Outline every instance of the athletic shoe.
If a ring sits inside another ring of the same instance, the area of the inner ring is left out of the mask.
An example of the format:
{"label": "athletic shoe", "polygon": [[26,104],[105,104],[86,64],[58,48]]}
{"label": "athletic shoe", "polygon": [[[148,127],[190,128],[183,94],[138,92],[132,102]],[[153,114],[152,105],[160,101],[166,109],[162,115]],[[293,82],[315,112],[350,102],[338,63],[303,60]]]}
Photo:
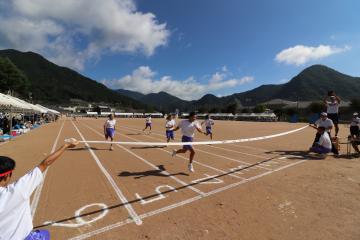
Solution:
{"label": "athletic shoe", "polygon": [[174,150],[172,152],[172,157],[175,157],[176,156],[176,152],[178,151]]}
{"label": "athletic shoe", "polygon": [[114,150],[112,146],[111,145],[109,150],[112,151]]}
{"label": "athletic shoe", "polygon": [[194,172],[194,168],[192,164],[190,164],[192,163],[188,164],[188,168],[190,172]]}

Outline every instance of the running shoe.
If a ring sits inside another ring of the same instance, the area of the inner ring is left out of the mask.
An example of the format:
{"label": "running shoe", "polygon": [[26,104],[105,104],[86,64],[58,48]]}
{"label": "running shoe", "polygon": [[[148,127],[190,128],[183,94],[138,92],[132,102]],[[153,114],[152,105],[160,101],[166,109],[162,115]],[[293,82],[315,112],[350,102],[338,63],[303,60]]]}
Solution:
{"label": "running shoe", "polygon": [[194,172],[195,171],[193,166],[190,162],[190,164],[188,164],[188,168],[190,172]]}
{"label": "running shoe", "polygon": [[177,150],[176,152],[175,148],[172,152],[172,157],[175,157],[176,155]]}

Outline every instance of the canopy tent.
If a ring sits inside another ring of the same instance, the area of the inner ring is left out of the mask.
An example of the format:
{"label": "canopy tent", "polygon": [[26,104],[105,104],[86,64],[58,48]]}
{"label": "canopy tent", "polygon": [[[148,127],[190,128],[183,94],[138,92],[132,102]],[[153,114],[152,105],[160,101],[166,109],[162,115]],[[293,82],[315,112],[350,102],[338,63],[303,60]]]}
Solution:
{"label": "canopy tent", "polygon": [[27,110],[31,109],[28,105],[11,96],[0,93],[0,107],[6,109],[18,110],[22,110],[26,109]]}

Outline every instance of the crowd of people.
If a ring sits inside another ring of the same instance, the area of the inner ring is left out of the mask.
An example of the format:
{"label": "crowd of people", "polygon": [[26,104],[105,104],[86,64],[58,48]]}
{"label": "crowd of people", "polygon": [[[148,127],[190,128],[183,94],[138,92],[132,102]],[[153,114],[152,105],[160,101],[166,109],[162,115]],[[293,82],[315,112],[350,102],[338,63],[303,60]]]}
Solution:
{"label": "crowd of people", "polygon": [[51,121],[56,121],[59,117],[58,115],[50,114],[40,114],[28,115],[21,113],[11,115],[7,113],[0,112],[0,141],[3,141],[12,137],[15,135],[19,135],[25,133],[29,130],[37,127],[44,123],[53,122]]}
{"label": "crowd of people", "polygon": [[[340,97],[336,95],[334,91],[329,91],[328,96],[325,97],[323,102],[326,107],[326,112],[322,112],[319,119],[311,126],[317,130],[314,142],[310,148],[310,152],[319,153],[317,154],[325,155],[332,152],[336,155],[340,154],[339,153],[339,140],[338,136],[339,132],[339,106],[341,101]],[[357,112],[355,112],[351,121],[350,126],[350,132],[348,138],[349,143],[351,144],[354,149],[356,153],[360,153],[358,146],[360,143],[360,119]],[[334,129],[334,136],[331,135]]]}

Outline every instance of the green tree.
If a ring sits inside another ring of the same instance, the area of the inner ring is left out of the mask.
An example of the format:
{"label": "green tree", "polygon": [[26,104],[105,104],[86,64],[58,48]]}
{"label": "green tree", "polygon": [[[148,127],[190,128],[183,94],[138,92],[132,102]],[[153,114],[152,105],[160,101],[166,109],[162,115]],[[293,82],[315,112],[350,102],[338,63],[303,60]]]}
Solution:
{"label": "green tree", "polygon": [[256,105],[254,109],[253,108],[254,113],[261,113],[265,112],[266,108],[264,105],[258,104],[260,105]]}
{"label": "green tree", "polygon": [[28,91],[30,84],[30,83],[26,76],[13,64],[9,58],[1,58],[0,56],[0,92],[5,92],[9,90],[15,91],[16,92],[23,96],[29,97],[28,96]]}
{"label": "green tree", "polygon": [[355,98],[351,100],[351,102],[350,106],[351,110],[355,111],[359,111],[360,107],[360,99],[358,98],[355,99]]}
{"label": "green tree", "polygon": [[323,111],[324,111],[324,104],[321,102],[313,102],[307,107],[307,111],[310,113],[319,113]]}

